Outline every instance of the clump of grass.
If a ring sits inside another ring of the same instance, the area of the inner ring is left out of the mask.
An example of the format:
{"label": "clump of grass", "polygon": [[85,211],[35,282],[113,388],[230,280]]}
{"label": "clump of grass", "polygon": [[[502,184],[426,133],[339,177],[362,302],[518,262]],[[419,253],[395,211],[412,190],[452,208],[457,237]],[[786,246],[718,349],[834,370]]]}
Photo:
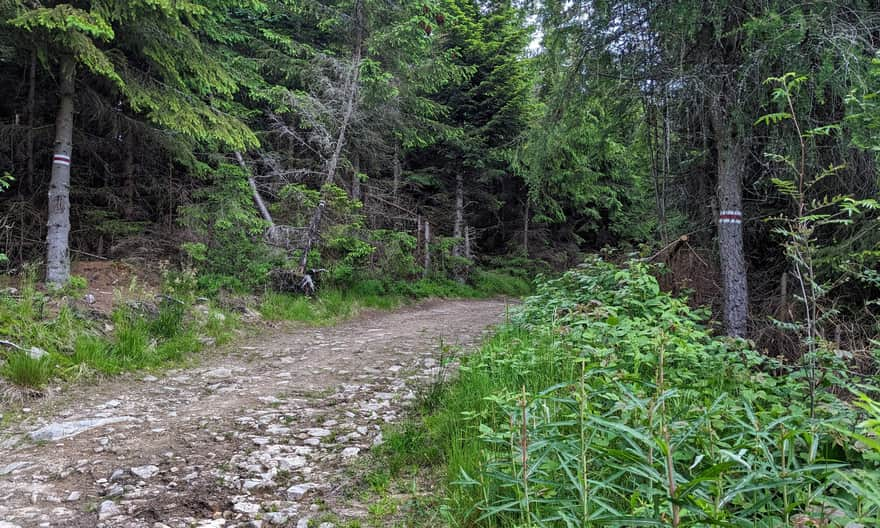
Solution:
{"label": "clump of grass", "polygon": [[150,322],[140,314],[132,309],[123,309],[115,311],[114,318],[116,325],[116,339],[112,349],[113,355],[117,357],[122,364],[129,368],[136,368],[143,365],[147,362],[148,351],[151,343],[150,337]]}
{"label": "clump of grass", "polygon": [[5,362],[0,367],[0,375],[6,378],[19,387],[35,389],[40,389],[44,387],[54,374],[54,365],[50,357],[46,355],[37,359],[31,357],[29,353],[22,351],[14,351],[6,356]]}
{"label": "clump of grass", "polygon": [[315,321],[319,318],[316,309],[311,300],[307,297],[283,293],[267,292],[264,297],[260,305],[259,310],[263,318],[272,321],[293,321],[310,323]]}
{"label": "clump of grass", "polygon": [[74,347],[74,352],[69,361],[74,365],[84,365],[96,371],[107,374],[113,374],[122,370],[120,363],[112,353],[110,343],[105,340],[93,335],[83,335],[77,338]]}

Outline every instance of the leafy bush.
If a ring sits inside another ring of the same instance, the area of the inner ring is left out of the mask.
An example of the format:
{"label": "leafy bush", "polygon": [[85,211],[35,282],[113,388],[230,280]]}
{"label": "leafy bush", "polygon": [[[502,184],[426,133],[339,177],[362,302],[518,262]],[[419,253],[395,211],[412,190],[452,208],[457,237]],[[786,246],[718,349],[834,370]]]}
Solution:
{"label": "leafy bush", "polygon": [[446,389],[436,415],[426,419],[432,441],[442,448],[450,479],[446,510],[453,525],[520,526],[739,526],[762,527],[821,525],[831,513],[855,507],[859,496],[838,483],[834,472],[847,464],[865,464],[861,455],[841,450],[840,435],[828,426],[851,419],[852,410],[827,392],[820,395],[815,419],[811,419],[802,375],[775,378],[767,373],[779,366],[749,349],[743,342],[714,338],[702,322],[707,314],[690,310],[685,300],[662,293],[648,266],[634,262],[622,269],[597,259],[556,279],[544,282],[479,353],[465,360],[458,379]]}

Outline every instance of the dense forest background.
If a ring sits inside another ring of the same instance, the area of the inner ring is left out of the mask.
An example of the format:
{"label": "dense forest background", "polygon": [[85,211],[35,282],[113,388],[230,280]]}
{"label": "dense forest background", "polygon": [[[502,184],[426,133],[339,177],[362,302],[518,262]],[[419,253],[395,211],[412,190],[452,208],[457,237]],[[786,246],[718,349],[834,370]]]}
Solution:
{"label": "dense forest background", "polygon": [[878,246],[876,140],[880,13],[872,2],[678,1],[493,2],[249,1],[32,3],[6,0],[0,4],[0,87],[0,162],[5,190],[0,198],[4,267],[11,272],[30,262],[44,262],[49,283],[65,283],[72,259],[122,258],[195,267],[206,291],[251,289],[284,282],[283,270],[329,269],[326,279],[345,287],[361,281],[441,277],[466,282],[481,264],[527,275],[575,266],[583,253],[611,248],[667,264],[664,287],[692,291],[694,303],[715,305],[729,334],[749,335],[776,347],[786,344],[779,325],[807,321],[806,332],[866,346],[876,324]]}

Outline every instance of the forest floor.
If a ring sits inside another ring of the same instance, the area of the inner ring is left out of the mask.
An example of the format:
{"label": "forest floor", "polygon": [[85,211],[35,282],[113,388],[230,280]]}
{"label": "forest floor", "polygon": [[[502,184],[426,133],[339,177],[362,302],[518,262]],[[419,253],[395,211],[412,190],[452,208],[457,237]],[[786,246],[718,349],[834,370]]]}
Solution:
{"label": "forest floor", "polygon": [[163,372],[160,376],[133,374],[91,385],[77,384],[35,402],[0,430],[0,527],[205,527],[266,526],[317,527],[366,525],[371,508],[354,488],[371,459],[370,448],[382,442],[381,427],[401,420],[420,393],[445,375],[450,355],[464,352],[504,317],[507,306],[504,300],[434,300],[390,312],[370,312],[331,328],[272,329],[201,356],[200,366]]}

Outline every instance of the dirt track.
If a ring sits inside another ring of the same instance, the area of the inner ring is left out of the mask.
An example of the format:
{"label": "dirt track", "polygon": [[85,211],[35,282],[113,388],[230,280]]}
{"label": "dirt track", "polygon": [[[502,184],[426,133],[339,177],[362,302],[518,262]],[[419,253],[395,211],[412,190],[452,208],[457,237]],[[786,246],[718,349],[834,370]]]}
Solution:
{"label": "dirt track", "polygon": [[[440,375],[440,343],[466,348],[477,341],[490,326],[503,320],[506,302],[496,301],[435,301],[390,312],[372,313],[331,328],[265,332],[261,337],[237,344],[230,352],[206,358],[202,367],[168,372],[161,377],[139,375],[94,386],[79,386],[34,403],[25,420],[0,434],[0,528],[73,527],[307,526],[318,510],[332,509],[346,488],[346,468],[355,463],[375,443],[381,442],[380,425],[397,420],[417,391]],[[349,509],[337,512],[340,518],[357,517],[361,512]],[[65,437],[77,427],[87,430]]]}

